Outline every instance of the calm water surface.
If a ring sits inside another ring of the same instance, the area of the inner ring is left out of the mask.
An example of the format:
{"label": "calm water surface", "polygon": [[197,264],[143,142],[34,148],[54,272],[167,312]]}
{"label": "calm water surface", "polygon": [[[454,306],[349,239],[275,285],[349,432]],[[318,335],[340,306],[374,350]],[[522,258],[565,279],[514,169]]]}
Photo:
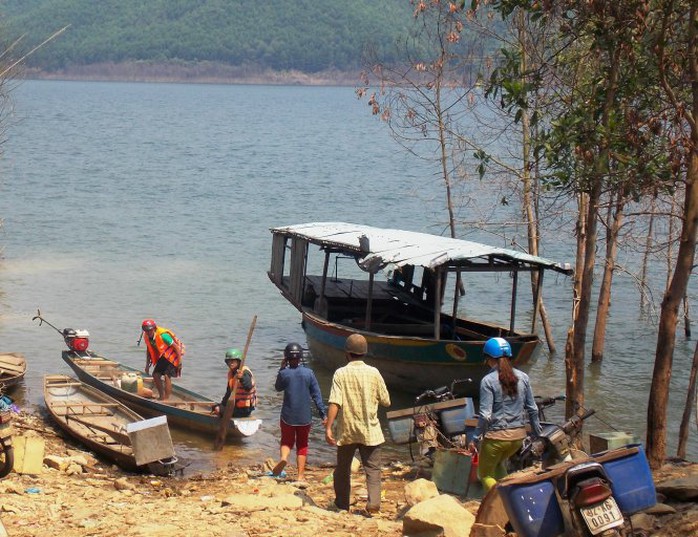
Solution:
{"label": "calm water surface", "polygon": [[[137,346],[140,321],[147,316],[174,330],[187,344],[182,385],[218,400],[224,391],[226,370],[222,360],[226,347],[243,347],[252,316],[259,316],[247,360],[256,375],[260,394],[258,416],[265,420],[262,432],[215,454],[207,441],[174,431],[179,454],[192,460],[192,469],[205,469],[234,459],[247,463],[277,456],[280,397],[272,388],[283,348],[291,339],[305,344],[298,313],[285,302],[268,279],[270,227],[306,221],[338,220],[440,233],[445,216],[443,195],[431,169],[399,148],[351,88],[328,88],[98,83],[27,81],[15,89],[15,114],[3,149],[0,210],[4,223],[0,269],[0,337],[4,351],[24,352],[30,366],[23,386],[14,394],[21,406],[41,411],[43,374],[70,372],[59,356],[64,342],[52,328],[31,321],[38,307],[53,325],[90,330],[92,350],[139,368],[144,364],[144,348]],[[643,435],[656,329],[639,319],[632,283],[619,281],[609,328],[607,361],[587,374],[587,399],[606,423],[597,420],[591,427],[608,431],[611,425]],[[548,276],[545,292],[560,349],[569,323],[569,279]],[[542,353],[529,370],[538,393],[564,394],[563,359]],[[671,415],[671,448],[681,414],[692,345],[678,338]],[[494,317],[486,300],[502,281],[476,283],[467,293],[466,308]],[[313,432],[310,459],[313,464],[333,459],[318,423]],[[572,263],[573,250],[559,237],[544,255]],[[331,372],[314,365],[326,398]],[[409,404],[410,397],[394,392],[394,408]],[[698,458],[695,428],[690,447],[691,458]],[[410,457],[398,448],[396,456]]]}

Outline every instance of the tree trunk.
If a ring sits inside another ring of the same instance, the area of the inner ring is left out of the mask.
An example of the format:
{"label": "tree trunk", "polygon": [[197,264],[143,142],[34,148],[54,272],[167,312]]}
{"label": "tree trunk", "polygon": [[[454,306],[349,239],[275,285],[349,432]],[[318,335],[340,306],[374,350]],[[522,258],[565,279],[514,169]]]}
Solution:
{"label": "tree trunk", "polygon": [[596,253],[595,249],[597,236],[598,218],[598,212],[601,188],[601,179],[597,178],[589,194],[585,221],[586,227],[584,241],[584,256],[580,288],[579,302],[576,317],[574,321],[574,330],[573,353],[571,364],[576,380],[576,389],[575,393],[568,394],[567,409],[569,415],[576,413],[578,409],[584,407],[584,381],[586,340],[589,322]]}
{"label": "tree trunk", "polygon": [[686,444],[688,439],[689,427],[689,423],[693,414],[693,410],[695,402],[696,384],[696,376],[698,369],[698,343],[694,350],[693,360],[690,375],[685,406],[680,427],[677,451],[677,457],[681,459],[685,459],[686,453]]}
{"label": "tree trunk", "polygon": [[[692,86],[692,106],[682,112],[691,129],[687,144],[690,148],[686,173],[686,186],[683,215],[683,223],[676,263],[672,278],[662,302],[652,383],[648,404],[647,421],[647,455],[651,468],[656,469],[662,465],[666,455],[666,418],[679,306],[686,292],[689,278],[693,267],[698,226],[698,127],[695,122],[698,117],[698,36],[696,32],[698,28],[698,2],[693,1],[691,5],[688,27],[688,53],[690,65],[690,79]],[[668,89],[668,84],[664,81],[664,87]]]}
{"label": "tree trunk", "polygon": [[[526,108],[521,108],[522,143],[522,173],[521,177],[523,188],[522,208],[527,226],[528,253],[538,256],[540,239],[539,224],[539,216],[535,205],[534,182],[538,180],[537,176],[532,177],[530,170],[534,169],[531,165],[531,141],[532,137],[529,113]],[[556,349],[548,317],[543,302],[542,295],[538,294],[539,277],[537,272],[531,272],[531,286],[533,299],[539,296],[538,310],[550,354],[555,353]],[[528,57],[528,49],[526,39],[524,10],[519,10],[517,25],[521,55],[521,62],[520,73],[528,73],[527,61]],[[526,83],[525,79],[521,82]]]}
{"label": "tree trunk", "polygon": [[576,226],[576,256],[573,289],[572,327],[568,331],[565,349],[566,383],[566,416],[570,417],[577,411],[575,404],[579,393],[583,393],[584,388],[583,363],[581,370],[581,380],[579,376],[580,367],[575,361],[576,328],[579,311],[585,253],[587,228],[586,221],[588,210],[588,195],[581,193],[579,195],[578,218]]}
{"label": "tree trunk", "polygon": [[548,316],[547,311],[544,304],[541,299],[540,308],[540,316],[549,350],[550,354],[554,354],[558,351],[554,342],[550,320]]}
{"label": "tree trunk", "polygon": [[696,239],[696,231],[698,227],[698,173],[698,154],[694,146],[690,159],[687,181],[684,210],[685,216],[674,273],[661,305],[655,362],[648,405],[647,420],[647,452],[650,465],[653,469],[661,467],[666,455],[666,436],[667,428],[666,417],[671,376],[679,307],[685,294],[694,259]]}
{"label": "tree trunk", "polygon": [[[577,380],[577,393],[568,395],[567,410],[571,409],[575,412],[584,406],[584,371],[586,340],[589,321],[596,254],[596,246],[598,223],[598,214],[604,181],[609,173],[610,152],[609,141],[603,137],[599,143],[592,176],[589,177],[590,185],[588,192],[588,202],[586,220],[586,233],[584,251],[584,263],[580,291],[578,312],[574,323],[573,366],[576,370]],[[605,97],[602,116],[600,123],[606,133],[611,132],[611,112],[615,106],[615,99],[618,83],[620,59],[620,47],[616,46],[608,51],[609,55],[608,78],[604,81],[605,89]]]}
{"label": "tree trunk", "polygon": [[654,224],[656,212],[656,191],[655,194],[652,198],[648,228],[645,244],[645,249],[641,266],[640,283],[640,307],[642,311],[648,304],[646,287],[647,285],[647,274],[650,255],[652,248]]}
{"label": "tree trunk", "polygon": [[605,265],[598,300],[591,359],[592,363],[600,362],[603,358],[607,321],[610,308],[612,283],[616,262],[619,235],[624,215],[624,196],[622,189],[617,194],[616,205],[610,204],[607,220],[606,249]]}

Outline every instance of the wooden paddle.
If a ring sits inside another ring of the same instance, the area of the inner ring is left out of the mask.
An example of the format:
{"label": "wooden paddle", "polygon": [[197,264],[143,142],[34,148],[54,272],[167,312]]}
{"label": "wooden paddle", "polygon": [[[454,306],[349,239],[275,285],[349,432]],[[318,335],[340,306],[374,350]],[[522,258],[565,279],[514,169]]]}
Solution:
{"label": "wooden paddle", "polygon": [[[217,436],[214,445],[214,449],[218,450],[222,449],[224,443],[227,435],[228,426],[235,407],[235,398],[238,385],[238,381],[236,378],[232,392],[225,407],[224,413],[221,419]],[[256,324],[257,316],[256,314],[252,320],[248,333],[246,343],[244,348],[240,365],[238,371],[242,371],[245,363],[247,353],[254,328]]]}

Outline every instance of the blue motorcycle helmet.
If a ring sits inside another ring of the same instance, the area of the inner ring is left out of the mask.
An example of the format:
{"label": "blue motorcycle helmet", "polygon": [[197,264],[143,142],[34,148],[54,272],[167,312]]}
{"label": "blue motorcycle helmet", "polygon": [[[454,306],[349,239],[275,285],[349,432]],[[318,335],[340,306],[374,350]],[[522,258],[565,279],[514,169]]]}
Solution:
{"label": "blue motorcycle helmet", "polygon": [[510,343],[503,338],[499,337],[495,337],[487,340],[483,348],[483,353],[486,358],[491,358],[498,359],[504,356],[505,357],[512,358],[512,352]]}

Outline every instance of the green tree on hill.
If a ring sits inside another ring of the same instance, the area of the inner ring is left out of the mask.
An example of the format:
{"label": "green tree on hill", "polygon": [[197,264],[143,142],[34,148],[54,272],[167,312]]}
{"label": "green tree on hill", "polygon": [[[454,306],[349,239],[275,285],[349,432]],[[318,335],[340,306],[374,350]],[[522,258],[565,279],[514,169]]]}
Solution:
{"label": "green tree on hill", "polygon": [[363,51],[368,47],[380,50],[383,57],[390,61],[396,59],[396,40],[410,31],[413,21],[410,6],[401,0],[356,0],[349,2],[338,0],[290,0],[281,4],[263,3],[256,0],[103,0],[5,0],[0,8],[0,17],[7,36],[26,35],[27,42],[39,42],[59,28],[70,25],[64,35],[28,59],[27,66],[48,70],[107,62],[155,61],[218,62],[236,66],[249,65],[277,70],[296,70],[312,73],[327,69],[352,70],[360,68]]}

